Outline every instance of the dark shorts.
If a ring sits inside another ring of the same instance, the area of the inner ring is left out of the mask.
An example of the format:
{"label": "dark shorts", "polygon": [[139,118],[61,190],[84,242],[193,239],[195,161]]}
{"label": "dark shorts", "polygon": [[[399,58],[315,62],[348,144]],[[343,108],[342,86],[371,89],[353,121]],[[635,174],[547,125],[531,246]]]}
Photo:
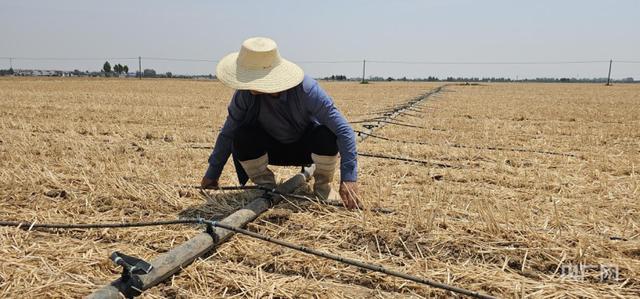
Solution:
{"label": "dark shorts", "polygon": [[234,155],[238,160],[243,161],[255,159],[267,153],[269,158],[269,164],[281,166],[298,166],[312,164],[311,153],[322,155],[332,156],[338,154],[337,139],[335,134],[325,126],[320,125],[307,129],[303,135],[298,141],[288,144],[284,144],[276,140],[264,130],[260,125],[237,128],[233,142],[233,151]]}

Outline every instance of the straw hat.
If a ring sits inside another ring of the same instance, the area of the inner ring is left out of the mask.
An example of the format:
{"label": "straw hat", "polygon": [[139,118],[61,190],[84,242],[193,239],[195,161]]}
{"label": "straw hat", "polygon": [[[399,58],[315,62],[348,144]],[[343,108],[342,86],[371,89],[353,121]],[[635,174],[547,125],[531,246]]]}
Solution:
{"label": "straw hat", "polygon": [[279,53],[277,48],[277,44],[271,39],[263,37],[253,37],[244,41],[241,47],[240,52],[232,53],[224,57],[218,64],[216,68],[216,75],[218,79],[226,85],[235,89],[244,90],[253,90],[266,93],[273,93],[283,91],[295,86],[302,82],[304,74],[303,70],[295,64],[282,58]]}

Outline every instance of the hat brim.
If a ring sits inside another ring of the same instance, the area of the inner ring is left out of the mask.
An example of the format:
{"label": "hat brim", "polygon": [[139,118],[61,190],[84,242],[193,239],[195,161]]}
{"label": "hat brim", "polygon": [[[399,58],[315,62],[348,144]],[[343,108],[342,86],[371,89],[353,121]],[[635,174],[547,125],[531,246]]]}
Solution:
{"label": "hat brim", "polygon": [[216,68],[216,77],[224,84],[232,88],[240,90],[253,90],[266,93],[273,93],[283,91],[293,87],[301,83],[304,77],[304,72],[299,66],[285,59],[281,59],[281,63],[274,67],[266,69],[248,69],[238,66],[237,62],[238,52],[225,56],[218,64]]}

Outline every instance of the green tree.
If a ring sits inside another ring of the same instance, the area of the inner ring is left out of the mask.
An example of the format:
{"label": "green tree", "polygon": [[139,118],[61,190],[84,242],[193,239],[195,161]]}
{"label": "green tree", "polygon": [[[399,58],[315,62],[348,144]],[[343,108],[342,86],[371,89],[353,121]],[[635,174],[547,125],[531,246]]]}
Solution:
{"label": "green tree", "polygon": [[111,64],[107,61],[106,61],[103,66],[103,71],[106,73],[110,73],[112,71]]}
{"label": "green tree", "polygon": [[122,66],[122,70],[126,75],[129,71],[129,69],[127,65],[123,65],[125,66]]}

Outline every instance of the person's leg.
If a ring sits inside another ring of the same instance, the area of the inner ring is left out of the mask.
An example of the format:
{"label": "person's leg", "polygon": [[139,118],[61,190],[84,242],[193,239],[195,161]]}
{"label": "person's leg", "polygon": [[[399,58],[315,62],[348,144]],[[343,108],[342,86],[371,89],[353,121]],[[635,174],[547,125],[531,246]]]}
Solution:
{"label": "person's leg", "polygon": [[314,192],[323,199],[328,199],[331,192],[330,184],[333,180],[338,157],[337,136],[325,126],[317,126],[309,129],[299,141],[289,144],[283,144],[277,141],[259,126],[237,128],[234,140],[234,153],[252,181],[258,185],[275,185],[275,179],[273,173],[267,168],[267,164],[285,166],[301,166],[313,163],[317,166],[314,175]]}
{"label": "person's leg", "polygon": [[261,126],[247,126],[236,129],[233,145],[234,156],[238,159],[240,163],[252,182],[257,185],[269,188],[275,188],[276,184],[274,173],[268,169],[269,157],[267,153],[267,149],[276,142],[271,136],[267,134]]}
{"label": "person's leg", "polygon": [[310,156],[316,167],[314,174],[314,193],[322,199],[336,199],[337,195],[332,192],[330,184],[333,180],[335,173],[336,165],[338,161],[338,153],[337,138],[335,134],[325,126],[317,126],[310,131],[307,137],[309,141],[308,144],[310,148]]}

